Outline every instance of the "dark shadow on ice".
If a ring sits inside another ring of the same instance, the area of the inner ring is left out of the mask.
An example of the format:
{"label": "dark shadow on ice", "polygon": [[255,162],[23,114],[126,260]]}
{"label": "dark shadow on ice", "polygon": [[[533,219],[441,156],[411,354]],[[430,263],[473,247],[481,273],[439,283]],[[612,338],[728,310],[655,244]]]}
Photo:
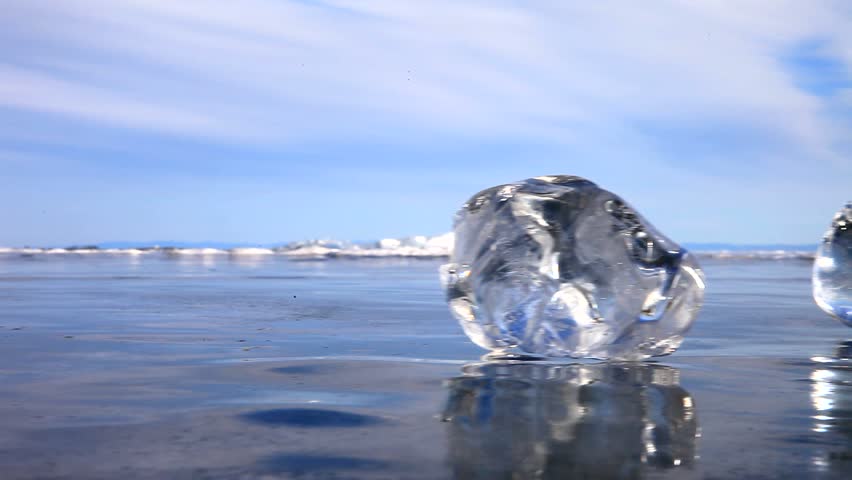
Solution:
{"label": "dark shadow on ice", "polygon": [[331,366],[316,364],[308,364],[304,365],[297,365],[281,367],[278,367],[270,369],[271,372],[288,375],[305,375],[321,373],[333,370]]}
{"label": "dark shadow on ice", "polygon": [[835,358],[842,360],[852,360],[852,340],[846,340],[838,344],[835,350]]}
{"label": "dark shadow on ice", "polygon": [[337,477],[342,473],[356,471],[367,471],[384,470],[388,468],[387,462],[370,459],[345,456],[335,456],[312,454],[283,454],[265,458],[259,463],[264,467],[263,472],[274,473],[285,473],[296,477],[304,475],[321,473],[336,475],[332,478],[350,478],[348,477]]}
{"label": "dark shadow on ice", "polygon": [[450,462],[456,479],[561,478],[639,478],[656,469],[690,468],[695,461],[698,424],[693,398],[679,384],[679,370],[665,366],[646,364],[613,364],[563,365],[496,362],[466,365],[462,376],[448,380],[449,396],[442,420],[448,423]]}
{"label": "dark shadow on ice", "polygon": [[382,419],[378,417],[328,409],[288,408],[253,411],[240,416],[250,422],[274,426],[286,426],[308,428],[338,428],[357,427],[375,425],[381,423]]}

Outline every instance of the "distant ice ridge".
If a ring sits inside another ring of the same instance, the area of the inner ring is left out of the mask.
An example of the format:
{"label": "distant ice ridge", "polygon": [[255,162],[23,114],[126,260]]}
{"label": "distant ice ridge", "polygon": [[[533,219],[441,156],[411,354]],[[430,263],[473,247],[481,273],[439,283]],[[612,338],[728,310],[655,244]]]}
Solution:
{"label": "distant ice ridge", "polygon": [[[0,256],[69,255],[116,255],[139,256],[155,255],[166,256],[234,256],[247,257],[270,256],[283,256],[300,260],[392,258],[441,258],[448,257],[454,242],[453,232],[435,236],[415,236],[397,239],[392,237],[375,242],[363,243],[334,240],[315,240],[292,242],[282,246],[272,247],[205,248],[201,247],[186,248],[163,246],[128,248],[100,248],[93,246],[58,248],[0,248]],[[712,250],[690,249],[698,258],[730,260],[814,260],[816,247],[812,250],[788,249],[772,249],[736,250],[716,249]]]}
{"label": "distant ice ridge", "polygon": [[70,255],[149,255],[172,256],[263,256],[279,255],[297,259],[366,258],[438,258],[448,256],[453,243],[453,233],[434,236],[415,236],[398,239],[390,238],[368,243],[361,243],[333,240],[315,240],[294,242],[273,248],[249,247],[237,247],[228,249],[199,247],[187,248],[160,246],[132,248],[99,248],[95,246],[60,248],[8,248],[0,247],[0,256]]}
{"label": "distant ice ridge", "polygon": [[355,244],[347,242],[318,241],[314,242],[302,242],[275,249],[279,253],[292,257],[307,258],[380,258],[399,257],[432,258],[447,257],[452,247],[454,238],[452,232],[433,237],[421,236],[416,236],[399,239],[387,238],[371,244]]}
{"label": "distant ice ridge", "polygon": [[815,257],[815,251],[789,250],[739,250],[735,251],[723,250],[718,251],[692,251],[698,258],[721,259],[746,260],[813,260]]}

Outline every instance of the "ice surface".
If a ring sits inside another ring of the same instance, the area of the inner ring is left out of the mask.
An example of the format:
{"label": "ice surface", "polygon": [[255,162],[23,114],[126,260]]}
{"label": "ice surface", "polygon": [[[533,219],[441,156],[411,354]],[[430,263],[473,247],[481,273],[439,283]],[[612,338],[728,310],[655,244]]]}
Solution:
{"label": "ice surface", "polygon": [[675,352],[695,318],[703,300],[704,278],[693,256],[661,234],[621,199],[584,178],[572,176],[546,176],[489,188],[473,196],[458,212],[454,226],[455,244],[449,263],[441,268],[450,308],[467,334],[478,346],[496,351],[494,356],[534,354],[556,356],[639,359]]}
{"label": "ice surface", "polygon": [[678,371],[668,367],[646,364],[545,365],[534,363],[488,363],[466,366],[463,375],[448,381],[449,396],[442,420],[449,423],[450,461],[458,478],[470,479],[519,478],[641,478],[657,469],[690,468],[696,459],[696,438],[699,428],[695,402],[688,392],[679,386]]}
{"label": "ice surface", "polygon": [[824,236],[823,240],[818,249],[813,271],[813,295],[816,302],[823,310],[849,326],[852,326],[852,200],[834,216],[831,226]]}

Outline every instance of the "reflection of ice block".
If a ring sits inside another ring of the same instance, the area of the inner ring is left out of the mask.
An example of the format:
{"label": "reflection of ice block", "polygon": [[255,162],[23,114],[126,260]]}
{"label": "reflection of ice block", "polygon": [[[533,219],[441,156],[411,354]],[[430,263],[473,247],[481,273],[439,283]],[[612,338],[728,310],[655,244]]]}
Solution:
{"label": "reflection of ice block", "polygon": [[449,263],[441,268],[450,308],[470,338],[479,346],[502,353],[535,354],[558,356],[636,359],[669,354],[679,347],[703,300],[704,278],[693,256],[660,233],[619,197],[582,178],[570,176],[546,176],[489,188],[473,196],[460,210],[455,221],[455,246]]}
{"label": "reflection of ice block", "polygon": [[448,382],[450,392],[443,419],[449,423],[450,455],[455,477],[460,479],[559,478],[633,478],[641,476],[642,470],[691,466],[695,457],[695,442],[698,426],[693,399],[678,384],[678,371],[668,367],[641,364],[635,365],[604,364],[559,366],[527,363],[485,363],[466,366],[463,375]]}
{"label": "reflection of ice block", "polygon": [[816,303],[826,312],[848,325],[852,327],[852,202],[849,203],[835,215],[831,226],[824,236],[818,250],[813,269],[813,293]]}
{"label": "reflection of ice block", "polygon": [[848,478],[849,469],[852,465],[852,340],[839,344],[835,357],[819,357],[820,367],[811,372],[811,400],[813,411],[813,424],[812,431],[820,437],[817,444],[826,446],[826,451],[812,459],[813,465],[818,471],[838,474],[837,478]]}

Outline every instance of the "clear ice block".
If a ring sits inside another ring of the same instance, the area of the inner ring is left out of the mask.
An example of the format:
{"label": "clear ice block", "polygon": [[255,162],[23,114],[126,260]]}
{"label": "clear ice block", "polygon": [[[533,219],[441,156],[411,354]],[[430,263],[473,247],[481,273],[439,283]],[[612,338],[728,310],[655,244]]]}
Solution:
{"label": "clear ice block", "polygon": [[830,229],[825,234],[817,252],[813,270],[813,296],[819,307],[848,326],[852,326],[852,200],[834,216]]}
{"label": "clear ice block", "polygon": [[455,244],[449,263],[440,270],[450,309],[474,344],[493,351],[493,356],[534,355],[609,358],[635,360],[675,352],[695,318],[703,300],[704,277],[693,256],[660,233],[622,199],[587,180],[576,176],[544,176],[490,188],[473,196],[459,211],[454,222]]}

